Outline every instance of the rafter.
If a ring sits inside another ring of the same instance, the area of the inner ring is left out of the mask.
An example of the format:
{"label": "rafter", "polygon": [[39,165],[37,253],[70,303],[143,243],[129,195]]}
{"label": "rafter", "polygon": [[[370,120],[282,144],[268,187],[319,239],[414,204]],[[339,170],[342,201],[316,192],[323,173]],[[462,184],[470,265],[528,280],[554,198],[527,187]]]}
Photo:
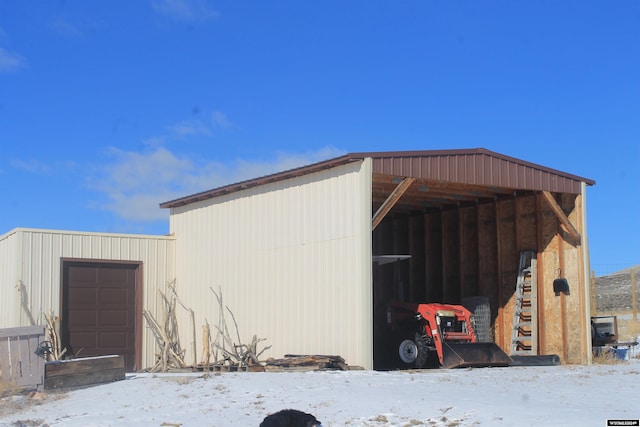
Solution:
{"label": "rafter", "polygon": [[374,215],[372,221],[372,231],[376,228],[384,218],[388,212],[392,209],[395,204],[415,181],[415,178],[410,177],[406,177],[401,181],[387,198],[378,209]]}

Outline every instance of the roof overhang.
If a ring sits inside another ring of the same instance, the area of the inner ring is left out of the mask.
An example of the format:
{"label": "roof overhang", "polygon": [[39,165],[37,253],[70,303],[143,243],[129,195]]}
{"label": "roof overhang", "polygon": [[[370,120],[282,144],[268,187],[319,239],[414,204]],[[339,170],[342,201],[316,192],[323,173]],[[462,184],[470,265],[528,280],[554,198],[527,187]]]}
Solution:
{"label": "roof overhang", "polygon": [[442,209],[448,206],[492,200],[502,197],[512,197],[520,193],[544,191],[558,193],[580,194],[581,184],[594,185],[595,181],[483,149],[474,149],[352,153],[314,164],[232,184],[162,203],[160,208],[174,208],[267,184],[306,175],[368,158],[372,158],[372,198],[374,206],[379,207],[405,178],[412,178],[411,185],[403,190],[402,201],[394,206],[412,211],[434,208]]}

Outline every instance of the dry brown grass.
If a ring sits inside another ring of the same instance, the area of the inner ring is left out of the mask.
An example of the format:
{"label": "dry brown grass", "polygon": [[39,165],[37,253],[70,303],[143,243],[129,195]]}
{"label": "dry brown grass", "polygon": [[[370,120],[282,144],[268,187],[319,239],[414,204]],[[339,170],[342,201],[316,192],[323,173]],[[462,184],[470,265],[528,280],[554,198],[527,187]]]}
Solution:
{"label": "dry brown grass", "polygon": [[594,364],[599,364],[612,365],[622,363],[623,361],[619,359],[615,353],[606,350],[599,352],[595,353],[592,360]]}
{"label": "dry brown grass", "polygon": [[0,398],[16,394],[18,392],[18,388],[12,383],[7,381],[0,378]]}
{"label": "dry brown grass", "polygon": [[640,320],[632,318],[628,319],[618,317],[619,341],[631,341],[640,335]]}

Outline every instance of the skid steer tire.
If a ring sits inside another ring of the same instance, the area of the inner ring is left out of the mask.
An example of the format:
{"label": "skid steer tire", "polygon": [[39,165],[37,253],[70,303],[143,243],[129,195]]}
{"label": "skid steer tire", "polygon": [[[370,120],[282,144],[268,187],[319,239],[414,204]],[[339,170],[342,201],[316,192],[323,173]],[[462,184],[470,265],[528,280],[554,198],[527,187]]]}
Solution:
{"label": "skid steer tire", "polygon": [[415,368],[423,368],[427,364],[429,359],[430,353],[426,339],[419,331],[415,335],[414,341],[417,347],[417,356],[415,360]]}
{"label": "skid steer tire", "polygon": [[397,342],[396,349],[397,347],[397,353],[398,367],[401,369],[409,369],[415,367],[415,362],[417,358],[418,352],[418,347],[413,339],[403,335]]}
{"label": "skid steer tire", "polygon": [[421,368],[431,364],[433,358],[432,351],[429,350],[428,342],[422,333],[418,332],[414,333],[407,332],[400,335],[401,338],[397,341],[398,368],[402,369],[408,369]]}

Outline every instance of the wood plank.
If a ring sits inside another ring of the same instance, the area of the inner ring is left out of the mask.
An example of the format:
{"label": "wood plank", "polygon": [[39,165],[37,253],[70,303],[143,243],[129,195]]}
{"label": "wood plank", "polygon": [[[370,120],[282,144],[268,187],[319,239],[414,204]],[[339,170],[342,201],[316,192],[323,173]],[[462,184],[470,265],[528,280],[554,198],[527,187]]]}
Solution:
{"label": "wood plank", "polygon": [[0,338],[13,337],[27,336],[32,335],[44,335],[45,329],[45,325],[38,325],[34,326],[18,327],[8,328],[4,328],[0,329]]}
{"label": "wood plank", "polygon": [[312,365],[292,366],[281,366],[269,365],[265,366],[265,372],[304,372],[317,371],[321,369],[317,363]]}
{"label": "wood plank", "polygon": [[49,378],[45,377],[44,384],[45,389],[67,388],[107,383],[125,379],[124,367],[121,369],[117,368],[101,370],[93,372],[81,372],[70,374],[51,377]]}
{"label": "wood plank", "polygon": [[45,363],[45,377],[49,378],[57,376],[72,375],[76,374],[91,373],[97,371],[116,369],[121,369],[124,373],[124,357],[120,355],[107,356],[49,362]]}
{"label": "wood plank", "polygon": [[413,183],[416,179],[411,177],[405,177],[398,185],[378,209],[374,215],[372,222],[372,230],[374,230],[380,223],[397,202]]}
{"label": "wood plank", "polygon": [[36,350],[40,342],[44,341],[45,333],[45,327],[41,325],[32,326],[0,329],[0,373],[3,381],[7,381],[18,387],[34,387],[41,388],[43,381],[44,364],[45,362],[44,358],[36,354]]}
{"label": "wood plank", "polygon": [[287,358],[296,358],[303,357],[318,358],[322,358],[336,360],[344,362],[344,358],[338,355],[305,355],[289,354],[285,354],[284,357]]}
{"label": "wood plank", "polygon": [[571,237],[579,244],[581,243],[581,235],[573,225],[551,193],[547,191],[542,191],[542,196],[554,213],[559,220],[564,226]]}

